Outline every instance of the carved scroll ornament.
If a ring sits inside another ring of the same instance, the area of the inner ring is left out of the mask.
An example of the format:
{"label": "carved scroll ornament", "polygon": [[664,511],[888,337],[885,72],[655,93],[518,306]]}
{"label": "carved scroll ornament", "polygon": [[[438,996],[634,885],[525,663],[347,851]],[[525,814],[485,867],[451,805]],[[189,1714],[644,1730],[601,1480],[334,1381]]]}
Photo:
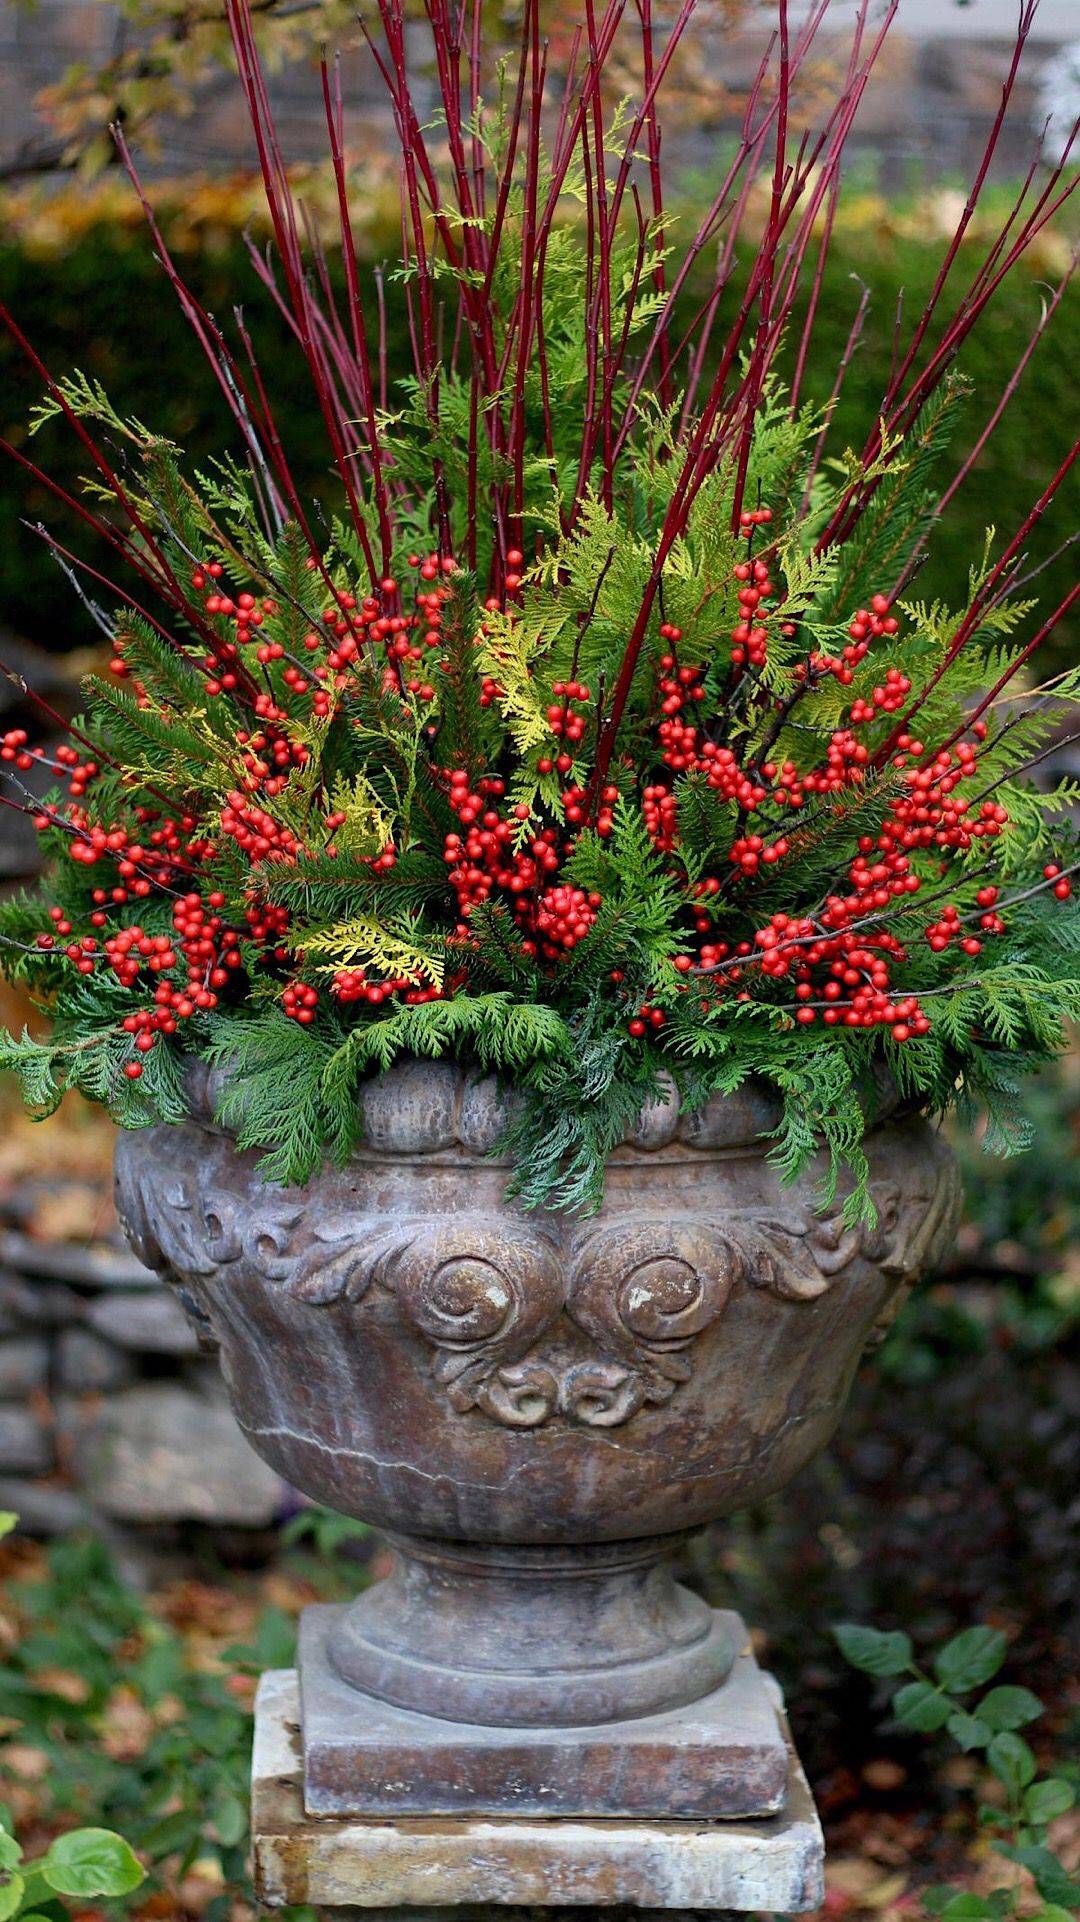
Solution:
{"label": "carved scroll ornament", "polygon": [[119,1210],[140,1256],[177,1288],[204,1341],[213,1337],[204,1284],[213,1278],[229,1286],[267,1284],[316,1309],[361,1302],[373,1290],[394,1298],[404,1323],[432,1351],[434,1376],[455,1411],[477,1410],[505,1427],[534,1429],[556,1420],[599,1429],[620,1426],[644,1406],[665,1403],[691,1374],[693,1342],[721,1316],[735,1288],[757,1287],[787,1302],[814,1302],[857,1261],[869,1262],[897,1284],[896,1301],[945,1246],[955,1224],[958,1177],[945,1149],[919,1153],[894,1179],[874,1182],[876,1222],[846,1225],[839,1209],[822,1216],[800,1192],[776,1212],[631,1217],[589,1224],[562,1219],[535,1223],[519,1215],[470,1213],[392,1218],[325,1204],[322,1193],[268,1189],[241,1167],[230,1144],[194,1128],[157,1130],[152,1155],[129,1137],[117,1149]]}

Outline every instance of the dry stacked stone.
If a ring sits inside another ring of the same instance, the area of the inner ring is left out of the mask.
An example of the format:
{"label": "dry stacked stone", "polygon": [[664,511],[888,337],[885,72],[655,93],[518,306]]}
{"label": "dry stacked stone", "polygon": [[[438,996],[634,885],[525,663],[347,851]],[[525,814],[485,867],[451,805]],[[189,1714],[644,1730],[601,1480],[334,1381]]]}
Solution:
{"label": "dry stacked stone", "polygon": [[289,1491],[249,1447],[228,1408],[214,1361],[200,1355],[196,1338],[172,1292],[120,1245],[105,1241],[90,1246],[40,1241],[14,1228],[0,1229],[0,1508],[16,1510],[26,1528],[45,1533],[81,1525],[202,1523],[231,1528],[265,1528],[292,1504]]}

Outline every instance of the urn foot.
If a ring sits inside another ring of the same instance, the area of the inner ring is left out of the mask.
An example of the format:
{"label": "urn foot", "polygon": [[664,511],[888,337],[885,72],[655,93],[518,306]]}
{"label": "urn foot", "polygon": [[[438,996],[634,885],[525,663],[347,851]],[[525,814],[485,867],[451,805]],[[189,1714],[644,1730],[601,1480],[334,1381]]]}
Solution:
{"label": "urn foot", "polygon": [[439,1719],[488,1727],[580,1727],[655,1715],[698,1700],[718,1687],[730,1669],[734,1651],[719,1614],[674,1580],[670,1558],[679,1538],[594,1546],[525,1547],[456,1544],[391,1535],[395,1569],[339,1615],[327,1649],[336,1675],[368,1696]]}
{"label": "urn foot", "polygon": [[768,1679],[757,1668],[742,1620],[729,1612],[710,1612],[713,1644],[737,1650],[725,1681],[696,1700],[665,1712],[571,1727],[554,1722],[513,1727],[460,1722],[395,1706],[343,1681],[336,1664],[342,1643],[354,1648],[349,1608],[319,1605],[303,1612],[299,1650],[304,1802],[310,1816],[417,1817],[437,1816],[612,1817],[699,1820],[765,1817],[782,1808],[789,1761]]}

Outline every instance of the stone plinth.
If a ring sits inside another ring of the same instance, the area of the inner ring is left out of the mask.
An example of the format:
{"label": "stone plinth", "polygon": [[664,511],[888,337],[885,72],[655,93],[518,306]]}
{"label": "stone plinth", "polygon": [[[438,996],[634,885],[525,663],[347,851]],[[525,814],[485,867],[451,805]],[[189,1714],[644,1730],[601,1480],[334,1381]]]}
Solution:
{"label": "stone plinth", "polygon": [[[658,1714],[632,1714],[600,1723],[569,1726],[536,1715],[529,1726],[481,1725],[416,1713],[349,1685],[333,1663],[334,1631],[350,1619],[349,1607],[321,1605],[304,1610],[299,1647],[305,1808],[311,1816],[416,1817],[616,1817],[709,1820],[773,1815],[784,1805],[789,1773],[789,1750],[777,1722],[774,1684],[757,1666],[744,1623],[732,1611],[711,1611],[711,1637],[728,1650],[722,1684],[681,1705]],[[391,1584],[381,1582],[371,1594],[384,1594]]]}
{"label": "stone plinth", "polygon": [[430,1913],[462,1921],[486,1908],[564,1910],[603,1909],[608,1917],[621,1910],[707,1913],[760,1911],[789,1914],[815,1909],[822,1900],[823,1840],[813,1801],[791,1742],[785,1808],[770,1818],[741,1821],[431,1818],[310,1817],[303,1807],[299,1693],[295,1670],[264,1675],[257,1700],[253,1777],[253,1858],[256,1892],[268,1915],[290,1903],[309,1903],[326,1922],[407,1912],[410,1922]]}

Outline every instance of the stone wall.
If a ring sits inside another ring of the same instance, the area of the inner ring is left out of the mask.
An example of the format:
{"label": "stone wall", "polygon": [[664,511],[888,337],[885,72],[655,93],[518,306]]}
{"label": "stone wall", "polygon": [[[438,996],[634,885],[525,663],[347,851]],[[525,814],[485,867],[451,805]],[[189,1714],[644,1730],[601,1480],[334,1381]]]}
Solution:
{"label": "stone wall", "polygon": [[[924,178],[968,174],[976,163],[996,111],[1015,29],[1018,0],[903,0],[881,67],[866,95],[852,147],[888,186],[913,165]],[[119,7],[102,0],[38,0],[33,10],[0,0],[0,168],[52,137],[34,108],[35,96],[77,59],[98,65],[132,38]],[[237,112],[235,83],[224,69],[208,84],[193,115],[158,126],[162,147],[158,172],[225,171],[252,166],[251,134],[244,114]],[[731,113],[719,102],[686,145],[689,164],[707,164],[711,143],[741,117],[742,91],[753,75],[776,8],[748,0],[741,30],[709,26],[705,11],[700,26],[701,69],[707,91],[731,89]],[[1001,171],[1023,173],[1044,114],[1043,88],[1062,63],[1066,43],[1080,39],[1080,17],[1074,0],[1041,0],[1014,115],[1001,144]],[[325,130],[318,75],[305,63],[271,77],[270,90],[285,152],[295,160],[325,155]],[[343,69],[347,144],[360,155],[380,153],[392,133],[384,96],[366,58],[348,52]],[[853,0],[837,0],[832,10],[838,44],[852,13]]]}
{"label": "stone wall", "polygon": [[46,1533],[82,1524],[202,1523],[232,1528],[265,1528],[291,1507],[295,1498],[249,1448],[228,1409],[216,1362],[201,1356],[194,1336],[174,1296],[120,1245],[107,1241],[86,1245],[41,1241],[15,1228],[0,1229],[0,1508],[15,1510],[29,1530]]}

